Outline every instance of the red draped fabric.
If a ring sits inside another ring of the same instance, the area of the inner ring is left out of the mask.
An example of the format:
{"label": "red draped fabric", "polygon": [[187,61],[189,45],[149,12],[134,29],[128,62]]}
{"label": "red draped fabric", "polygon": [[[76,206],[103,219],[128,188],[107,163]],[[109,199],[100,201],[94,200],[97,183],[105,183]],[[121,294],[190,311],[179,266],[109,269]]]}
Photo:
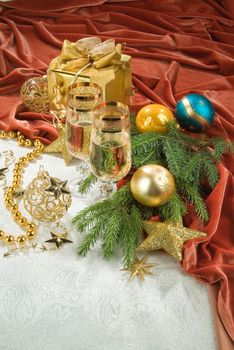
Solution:
{"label": "red draped fabric", "polygon": [[[64,38],[74,41],[87,36],[100,36],[103,40],[112,37],[118,42],[126,44],[125,52],[133,57],[133,81],[135,92],[132,102],[132,108],[135,112],[144,105],[151,102],[162,103],[174,110],[176,101],[186,94],[191,92],[204,94],[212,101],[216,110],[215,122],[207,133],[211,136],[221,135],[227,139],[232,139],[234,135],[234,91],[234,0],[228,0],[146,0],[125,2],[81,0],[36,1],[22,0],[0,4],[0,128],[5,130],[16,129],[33,138],[38,137],[47,144],[57,136],[56,131],[45,119],[45,115],[29,112],[24,109],[19,98],[19,90],[23,82],[30,77],[44,74],[51,59],[58,55]],[[208,233],[208,237],[198,244],[190,241],[185,244],[183,266],[186,272],[203,280],[210,284],[215,284],[219,287],[218,298],[218,310],[223,323],[230,336],[234,339],[234,214],[234,180],[233,173],[234,167],[231,157],[227,156],[220,168],[220,181],[206,201],[210,214],[210,221],[203,229]],[[191,215],[187,223],[193,228],[198,227],[198,219]]]}

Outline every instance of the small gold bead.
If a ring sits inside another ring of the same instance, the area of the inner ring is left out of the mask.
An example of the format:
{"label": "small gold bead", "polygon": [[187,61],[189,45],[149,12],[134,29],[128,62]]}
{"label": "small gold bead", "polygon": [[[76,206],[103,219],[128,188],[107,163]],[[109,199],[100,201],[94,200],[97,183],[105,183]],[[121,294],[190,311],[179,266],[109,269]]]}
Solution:
{"label": "small gold bead", "polygon": [[17,137],[23,136],[20,131],[17,131],[16,136],[17,134]]}
{"label": "small gold bead", "polygon": [[15,163],[15,167],[13,168],[18,169],[22,169],[23,165],[23,163],[18,161],[19,162]]}
{"label": "small gold bead", "polygon": [[12,183],[14,188],[16,188],[20,185],[20,181],[16,180],[18,181],[13,181],[13,183]]}
{"label": "small gold bead", "polygon": [[13,181],[20,181],[21,179],[21,175],[14,175],[13,177]]}
{"label": "small gold bead", "polygon": [[36,226],[33,222],[29,222],[27,226],[27,230],[30,231],[34,231]]}
{"label": "small gold bead", "polygon": [[5,235],[4,231],[2,230],[0,230],[0,239],[3,239]]}
{"label": "small gold bead", "polygon": [[19,137],[18,141],[17,141],[19,146],[24,146],[25,142],[25,140],[24,139],[20,139]]}
{"label": "small gold bead", "polygon": [[16,132],[12,131],[10,131],[9,130],[8,135],[10,138],[15,138],[16,136]]}
{"label": "small gold bead", "polygon": [[5,236],[5,242],[9,244],[13,243],[14,241],[14,236],[12,235],[9,235]]}
{"label": "small gold bead", "polygon": [[10,194],[10,191],[12,194],[13,190],[12,186],[8,186],[10,187],[7,187],[6,192],[7,190]]}
{"label": "small gold bead", "polygon": [[25,235],[19,235],[17,238],[17,242],[20,244],[24,244],[26,242],[27,238]]}
{"label": "small gold bead", "polygon": [[44,148],[44,145],[42,144],[36,148],[41,152],[43,152]]}
{"label": "small gold bead", "polygon": [[28,231],[27,234],[27,238],[29,239],[33,239],[35,236],[35,231]]}
{"label": "small gold bead", "polygon": [[16,211],[13,213],[13,217],[16,221],[17,220],[21,219],[22,215],[21,215],[20,211]]}
{"label": "small gold bead", "polygon": [[34,146],[37,147],[41,145],[42,145],[41,141],[37,139],[34,141]]}
{"label": "small gold bead", "polygon": [[14,169],[13,174],[14,172],[14,176],[20,176],[21,178],[21,171],[18,169]]}
{"label": "small gold bead", "polygon": [[30,139],[26,139],[25,142],[25,146],[28,147],[32,146],[32,141]]}
{"label": "small gold bead", "polygon": [[35,157],[39,156],[41,152],[37,149],[34,149],[32,152]]}
{"label": "small gold bead", "polygon": [[7,133],[4,131],[0,131],[0,139],[5,139],[7,137]]}
{"label": "small gold bead", "polygon": [[29,152],[26,156],[27,160],[30,161],[34,159],[34,154],[31,152]]}
{"label": "small gold bead", "polygon": [[10,207],[11,211],[16,212],[14,211],[18,211],[18,205],[16,203],[14,204]]}
{"label": "small gold bead", "polygon": [[5,199],[4,202],[6,207],[11,207],[12,203],[12,200],[8,199]]}
{"label": "small gold bead", "polygon": [[26,226],[28,223],[27,218],[23,217],[21,217],[18,221],[19,225],[22,226]]}
{"label": "small gold bead", "polygon": [[6,200],[10,199],[8,200],[12,200],[13,194],[12,193],[8,193],[8,192],[4,194],[4,199]]}
{"label": "small gold bead", "polygon": [[25,156],[23,156],[19,158],[18,161],[20,164],[25,163],[27,160]]}
{"label": "small gold bead", "polygon": [[32,221],[31,223],[28,223],[27,228],[29,231],[32,229],[34,230],[35,229],[35,225]]}

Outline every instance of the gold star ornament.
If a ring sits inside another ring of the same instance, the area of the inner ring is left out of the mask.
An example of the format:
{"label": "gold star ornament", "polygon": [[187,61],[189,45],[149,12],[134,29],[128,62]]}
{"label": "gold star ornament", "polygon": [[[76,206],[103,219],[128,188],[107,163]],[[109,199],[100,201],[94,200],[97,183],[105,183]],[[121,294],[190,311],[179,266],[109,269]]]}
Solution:
{"label": "gold star ornament", "polygon": [[140,251],[152,251],[162,249],[167,253],[172,256],[178,261],[182,261],[182,255],[183,245],[185,242],[194,238],[198,238],[207,236],[206,233],[190,229],[183,227],[182,218],[177,222],[170,220],[163,222],[144,221],[143,227],[148,236],[140,245],[137,250]]}
{"label": "gold star ornament", "polygon": [[5,168],[0,168],[0,180],[2,180],[4,178],[5,174],[5,173],[8,169],[8,167],[3,167]]}
{"label": "gold star ornament", "polygon": [[47,153],[61,153],[65,163],[67,165],[70,163],[73,158],[73,157],[68,151],[65,142],[65,128],[64,126],[60,126],[57,128],[58,130],[59,137],[53,142],[49,145],[44,148],[44,152]]}
{"label": "gold star ornament", "polygon": [[144,279],[144,278],[146,274],[149,275],[153,275],[155,274],[148,270],[150,269],[150,268],[155,266],[157,264],[153,263],[148,263],[147,260],[147,256],[146,256],[141,259],[141,260],[136,257],[135,261],[133,263],[130,267],[122,269],[121,271],[128,271],[131,273],[129,278],[130,280],[137,276],[137,278],[138,276],[143,283]]}
{"label": "gold star ornament", "polygon": [[49,243],[55,243],[58,249],[64,244],[67,243],[72,243],[74,242],[66,238],[64,234],[57,234],[53,232],[50,232],[50,233],[52,237],[52,238],[44,242]]}
{"label": "gold star ornament", "polygon": [[54,194],[55,199],[57,199],[59,198],[61,194],[69,194],[71,193],[67,187],[66,189],[67,182],[69,181],[61,181],[55,178],[51,177],[50,176],[50,181],[51,185],[47,188],[45,190],[46,192],[50,192]]}

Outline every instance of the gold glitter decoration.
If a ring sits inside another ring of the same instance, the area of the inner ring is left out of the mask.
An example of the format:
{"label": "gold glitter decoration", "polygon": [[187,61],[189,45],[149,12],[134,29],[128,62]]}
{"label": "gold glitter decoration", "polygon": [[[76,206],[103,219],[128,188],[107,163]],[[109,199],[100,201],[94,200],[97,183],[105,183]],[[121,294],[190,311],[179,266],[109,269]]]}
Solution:
{"label": "gold glitter decoration", "polygon": [[50,178],[50,185],[49,187],[45,189],[45,191],[53,193],[55,198],[57,199],[59,198],[61,194],[69,194],[71,193],[66,187],[68,181],[61,181],[55,178],[51,177]]}
{"label": "gold glitter decoration", "polygon": [[174,257],[178,261],[182,261],[182,254],[183,246],[184,242],[194,238],[198,238],[207,236],[206,233],[190,229],[183,227],[182,218],[177,222],[170,220],[163,222],[144,221],[143,226],[144,229],[149,236],[141,243],[137,250],[140,251],[152,251],[162,249],[170,255]]}
{"label": "gold glitter decoration", "polygon": [[42,252],[54,250],[58,250],[55,248],[48,248],[43,244],[34,243],[32,244],[26,245],[22,248],[23,247],[15,247],[11,249],[9,249],[5,252],[3,253],[3,257],[7,257],[13,255],[13,254],[21,252],[21,251],[28,252],[32,250],[38,252]]}
{"label": "gold glitter decoration", "polygon": [[21,98],[24,105],[28,110],[33,111],[40,113],[48,113],[49,111],[48,91],[47,80],[46,76],[42,77],[37,77],[31,78],[24,83],[21,88],[20,93]]}
{"label": "gold glitter decoration", "polygon": [[[33,180],[25,190],[23,200],[25,209],[29,212],[31,216],[38,220],[45,221],[54,221],[63,216],[67,211],[71,204],[71,194],[67,188],[65,192],[61,192],[59,196],[55,196],[54,192],[47,191],[51,184],[51,178],[47,172],[41,167],[36,178],[33,179]],[[59,183],[61,183],[59,179],[52,178]],[[61,182],[64,184],[66,182]]]}
{"label": "gold glitter decoration", "polygon": [[49,243],[55,243],[57,248],[59,249],[63,244],[68,243],[72,243],[74,242],[66,238],[67,233],[63,234],[65,233],[59,234],[60,233],[55,233],[51,231],[50,233],[52,237],[52,238],[44,242]]}
{"label": "gold glitter decoration", "polygon": [[47,153],[61,153],[65,163],[67,165],[70,163],[73,158],[73,157],[68,151],[65,142],[65,130],[64,126],[59,125],[57,129],[58,129],[58,131],[59,137],[53,142],[49,145],[45,147],[44,152]]}
{"label": "gold glitter decoration", "polygon": [[[42,143],[38,140],[33,141],[28,139],[25,139],[23,135],[19,132],[12,130],[7,133],[3,131],[0,131],[0,135],[4,135],[4,139],[8,137],[12,139],[16,139],[18,143],[23,146],[29,147],[29,140],[30,142],[30,146],[34,145],[34,149],[29,151],[25,156],[19,157],[17,161],[14,165],[13,172],[13,178],[10,186],[4,187],[4,204],[11,214],[13,219],[19,226],[24,228],[24,233],[16,236],[10,233],[0,230],[0,240],[6,244],[18,245],[22,246],[30,240],[34,238],[36,231],[36,227],[33,222],[29,222],[27,218],[23,216],[19,209],[17,202],[17,199],[14,194],[20,192],[20,188],[23,176],[22,172],[25,167],[33,160],[40,156],[43,151],[44,147]],[[5,177],[5,172],[8,168],[2,168],[0,171],[1,176]],[[9,162],[11,159],[12,153],[7,151],[9,158]],[[6,158],[6,164],[8,156]]]}
{"label": "gold glitter decoration", "polygon": [[139,168],[134,174],[130,182],[131,191],[135,199],[140,203],[146,206],[152,207],[159,206],[167,202],[173,193],[175,188],[174,179],[170,172],[165,168],[159,165],[155,165],[146,165]]}
{"label": "gold glitter decoration", "polygon": [[8,169],[8,167],[3,167],[5,168],[0,168],[0,180],[4,179],[5,175],[5,173]]}
{"label": "gold glitter decoration", "polygon": [[129,278],[130,280],[134,278],[135,277],[139,277],[139,278],[143,283],[145,275],[156,275],[150,271],[149,270],[150,268],[155,266],[157,264],[153,263],[148,263],[147,260],[148,259],[147,256],[146,256],[141,259],[141,260],[136,257],[134,262],[133,263],[129,268],[125,268],[120,271],[128,271],[131,273]]}

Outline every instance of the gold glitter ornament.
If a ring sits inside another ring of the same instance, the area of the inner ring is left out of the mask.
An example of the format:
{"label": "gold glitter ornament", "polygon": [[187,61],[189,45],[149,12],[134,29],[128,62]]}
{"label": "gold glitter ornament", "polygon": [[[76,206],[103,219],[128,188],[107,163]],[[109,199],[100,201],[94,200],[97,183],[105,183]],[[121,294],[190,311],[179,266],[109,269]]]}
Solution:
{"label": "gold glitter ornament", "polygon": [[52,238],[48,240],[44,241],[47,243],[54,243],[58,249],[64,244],[67,243],[72,243],[74,242],[66,238],[66,235],[57,233],[55,233],[51,231],[50,233]]}
{"label": "gold glitter ornament", "polygon": [[20,92],[21,99],[25,107],[30,111],[32,111],[40,113],[48,113],[49,111],[48,90],[47,82],[47,78],[48,77],[45,76],[41,77],[36,77],[28,79],[22,86]]}
{"label": "gold glitter ornament", "polygon": [[137,256],[134,261],[130,267],[122,269],[121,271],[128,271],[131,273],[129,278],[130,280],[134,278],[135,277],[139,277],[142,282],[144,282],[144,278],[146,274],[149,275],[153,275],[155,274],[148,270],[150,269],[150,268],[155,266],[157,264],[153,263],[148,263],[147,260],[147,255],[140,260]]}
{"label": "gold glitter ornament", "polygon": [[59,136],[56,140],[49,145],[45,147],[44,152],[47,153],[61,153],[65,163],[67,165],[70,163],[73,158],[73,157],[68,151],[65,142],[65,127],[61,125],[60,124],[57,128]]}
{"label": "gold glitter ornament", "polygon": [[167,220],[163,222],[143,221],[143,228],[149,236],[141,243],[137,250],[138,251],[152,251],[162,249],[170,255],[174,257],[178,261],[182,261],[182,256],[183,244],[187,241],[194,238],[199,238],[207,236],[206,233],[190,229],[183,226],[182,218],[177,223],[171,220]]}
{"label": "gold glitter ornament", "polygon": [[[44,169],[43,167],[40,167],[38,174],[24,191],[23,201],[25,209],[29,212],[31,216],[38,220],[45,221],[54,221],[64,216],[71,204],[71,194],[68,188],[63,188],[66,190],[61,192],[57,197],[54,193],[47,190],[51,187],[51,178],[48,173]],[[59,183],[64,183],[57,179],[53,178],[55,180]]]}
{"label": "gold glitter ornament", "polygon": [[159,165],[145,165],[138,169],[134,174],[131,180],[130,185],[131,191],[135,199],[140,203],[146,206],[151,207],[159,206],[167,202],[173,193],[175,189],[174,179],[170,172],[165,168]]}

